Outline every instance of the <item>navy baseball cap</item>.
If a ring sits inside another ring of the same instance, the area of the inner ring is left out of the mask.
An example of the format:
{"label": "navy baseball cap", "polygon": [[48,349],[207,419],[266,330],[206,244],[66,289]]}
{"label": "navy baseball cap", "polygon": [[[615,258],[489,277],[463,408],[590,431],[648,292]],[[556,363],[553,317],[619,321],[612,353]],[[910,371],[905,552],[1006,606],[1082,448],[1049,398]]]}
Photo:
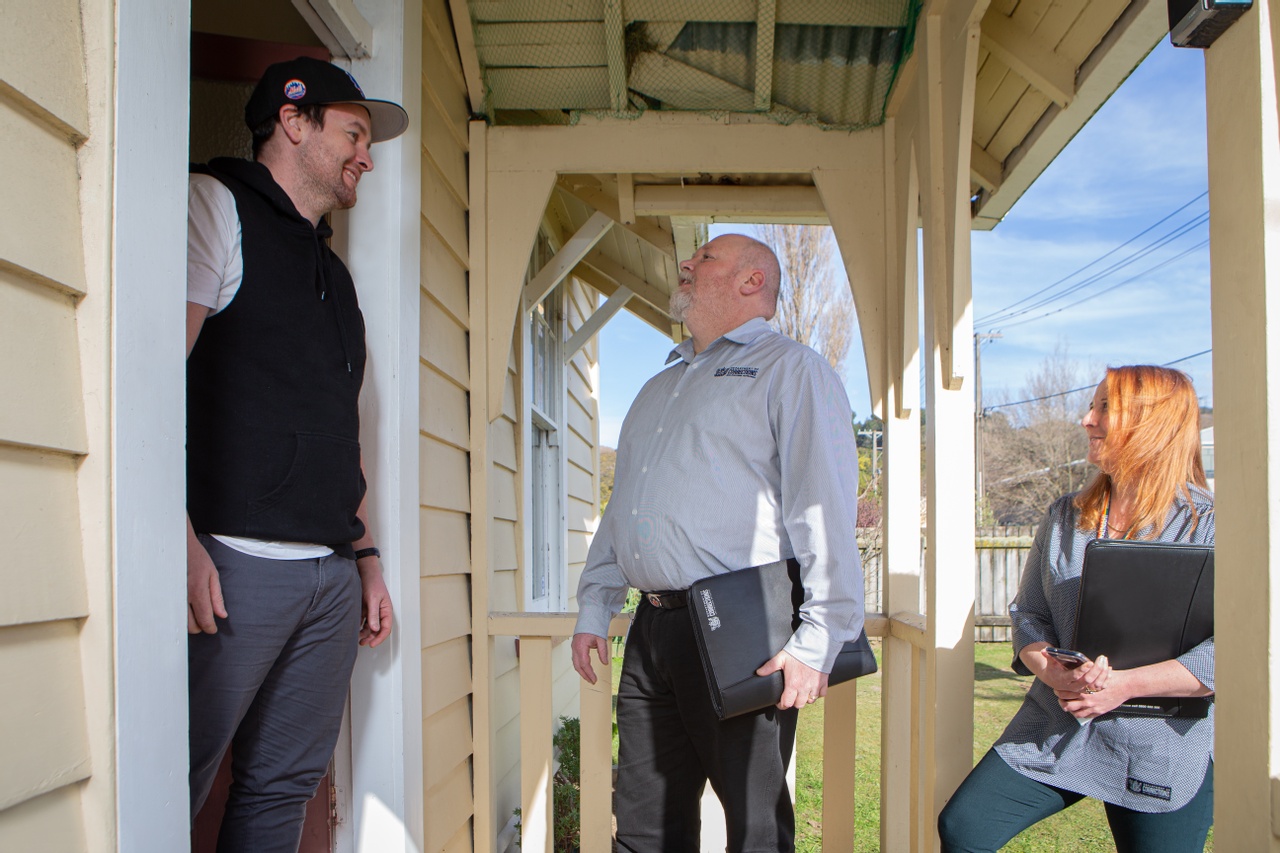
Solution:
{"label": "navy baseball cap", "polygon": [[245,120],[251,130],[277,115],[280,108],[287,104],[305,105],[356,104],[368,109],[371,122],[371,144],[395,138],[404,132],[408,125],[408,113],[399,105],[389,101],[368,99],[353,77],[345,70],[329,62],[304,56],[269,66],[256,86],[245,107]]}

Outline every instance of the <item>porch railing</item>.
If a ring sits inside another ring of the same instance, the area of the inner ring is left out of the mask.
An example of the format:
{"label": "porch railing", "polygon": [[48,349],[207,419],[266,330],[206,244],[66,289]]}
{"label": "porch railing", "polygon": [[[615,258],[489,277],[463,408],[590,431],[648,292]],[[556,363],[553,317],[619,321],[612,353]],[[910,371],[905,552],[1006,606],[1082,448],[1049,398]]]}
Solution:
{"label": "porch railing", "polygon": [[[867,614],[867,635],[890,639],[885,648],[886,689],[882,690],[882,722],[893,729],[882,734],[881,792],[912,792],[900,805],[886,810],[882,799],[882,819],[899,825],[882,829],[882,839],[904,843],[888,849],[921,850],[929,834],[918,805],[923,773],[921,733],[925,729],[920,691],[929,651],[924,616],[904,613],[892,615]],[[575,613],[489,613],[488,635],[520,638],[520,743],[522,820],[521,853],[542,853],[551,849],[553,752],[552,645],[572,635]],[[597,684],[581,682],[580,703],[581,749],[580,850],[584,853],[609,853],[612,846],[612,661],[602,664],[592,655]],[[823,762],[822,849],[853,850],[855,818],[856,684],[833,687],[824,701],[824,754],[833,758]],[[625,636],[630,618],[618,617],[610,624],[610,638]],[[888,688],[890,667],[894,672],[893,683],[912,686],[904,694],[892,695]],[[910,652],[899,657],[890,648]]]}

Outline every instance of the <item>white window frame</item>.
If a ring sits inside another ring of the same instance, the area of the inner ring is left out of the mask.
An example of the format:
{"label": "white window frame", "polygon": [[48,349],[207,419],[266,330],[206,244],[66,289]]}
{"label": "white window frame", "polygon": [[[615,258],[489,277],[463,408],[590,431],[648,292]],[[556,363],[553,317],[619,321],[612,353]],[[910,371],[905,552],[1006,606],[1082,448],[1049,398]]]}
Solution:
{"label": "white window frame", "polygon": [[[567,607],[567,508],[565,435],[565,371],[563,353],[568,331],[564,308],[567,279],[555,288],[536,305],[526,306],[521,316],[521,370],[524,406],[522,429],[523,488],[523,569],[521,574],[523,607],[527,612],[562,612]],[[545,399],[539,406],[534,399],[536,369],[539,365],[535,352],[534,324],[541,315],[551,341],[541,365],[553,379],[544,391]],[[545,237],[540,237],[531,266],[530,277],[553,253]],[[548,452],[540,451],[538,439],[545,434],[549,439]],[[538,570],[540,566],[546,568],[545,589],[540,588]]]}

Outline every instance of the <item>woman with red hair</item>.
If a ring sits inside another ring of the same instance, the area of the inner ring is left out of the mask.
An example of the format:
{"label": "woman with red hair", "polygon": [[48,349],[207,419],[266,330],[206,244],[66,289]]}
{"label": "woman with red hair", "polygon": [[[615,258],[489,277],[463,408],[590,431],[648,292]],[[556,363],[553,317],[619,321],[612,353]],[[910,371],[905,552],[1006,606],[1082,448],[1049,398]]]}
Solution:
{"label": "woman with red hair", "polygon": [[1010,613],[1014,630],[1015,672],[1036,676],[1023,704],[1000,738],[964,781],[938,818],[943,853],[996,851],[1025,828],[1090,796],[1103,801],[1118,853],[1201,853],[1212,819],[1213,707],[1205,718],[1129,716],[1114,712],[1124,701],[1143,696],[1211,696],[1214,691],[1214,642],[1212,637],[1175,659],[1127,670],[1113,669],[1103,655],[1070,670],[1043,649],[1071,643],[1085,546],[1096,538],[1214,544],[1214,515],[1200,454],[1198,401],[1190,379],[1180,371],[1154,366],[1110,367],[1081,423],[1089,438],[1088,460],[1100,470],[1085,490],[1056,500],[1040,524]]}

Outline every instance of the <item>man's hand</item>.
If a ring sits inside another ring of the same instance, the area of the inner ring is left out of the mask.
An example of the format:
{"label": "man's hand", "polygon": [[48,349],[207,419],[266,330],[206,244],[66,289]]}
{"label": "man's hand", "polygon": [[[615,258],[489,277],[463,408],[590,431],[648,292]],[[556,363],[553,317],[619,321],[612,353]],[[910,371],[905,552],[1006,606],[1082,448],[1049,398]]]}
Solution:
{"label": "man's hand", "polygon": [[188,520],[187,554],[188,588],[188,634],[218,633],[214,616],[224,619],[228,617],[220,584],[219,574],[207,551],[197,538]]}
{"label": "man's hand", "polygon": [[571,646],[573,666],[580,676],[589,683],[595,685],[597,678],[590,660],[590,651],[595,648],[601,664],[606,664],[608,645],[606,638],[588,633],[575,633],[572,639]]}
{"label": "man's hand", "polygon": [[374,555],[361,559],[357,563],[362,589],[362,621],[359,637],[359,644],[374,648],[386,640],[391,633],[393,621],[393,610],[390,596],[382,576],[380,559]]}
{"label": "man's hand", "polygon": [[784,650],[756,670],[756,676],[767,676],[782,670],[784,677],[784,690],[777,707],[783,709],[804,707],[825,696],[827,692],[829,675],[811,667],[795,659]]}

